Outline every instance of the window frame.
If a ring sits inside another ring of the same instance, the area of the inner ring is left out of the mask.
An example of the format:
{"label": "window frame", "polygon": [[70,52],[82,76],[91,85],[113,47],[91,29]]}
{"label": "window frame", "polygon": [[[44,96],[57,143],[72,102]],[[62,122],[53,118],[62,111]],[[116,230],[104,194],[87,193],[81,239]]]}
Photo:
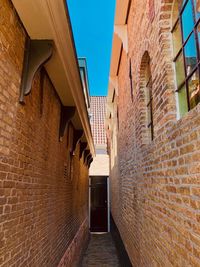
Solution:
{"label": "window frame", "polygon": [[[186,89],[187,105],[188,113],[192,108],[191,107],[189,89],[189,82],[190,78],[194,75],[195,72],[197,72],[199,76],[199,86],[200,84],[200,40],[199,40],[197,27],[199,26],[200,28],[200,16],[197,20],[195,11],[194,0],[186,0],[182,7],[178,6],[178,16],[174,23],[173,24],[171,31],[173,40],[174,40],[173,34],[179,22],[180,26],[181,38],[181,46],[180,48],[173,59],[174,65],[181,54],[182,52],[184,67],[184,79],[179,86],[177,83],[177,87],[176,92],[178,94],[184,87],[184,85]],[[193,33],[194,35],[196,52],[196,56],[197,62],[188,75],[187,71],[187,66],[185,52],[185,47]],[[189,1],[191,1],[192,7],[192,12],[194,23],[193,27],[191,31],[187,37],[185,41],[184,40],[183,32],[184,32],[182,17],[182,15]],[[197,106],[200,102],[196,105]]]}
{"label": "window frame", "polygon": [[[152,78],[151,71],[145,86],[147,92],[148,89],[148,96],[149,94],[148,100],[146,97],[146,103],[147,101],[146,105],[147,111],[147,118],[151,117],[150,118],[150,120],[146,119],[148,120],[147,123],[147,127],[150,133],[151,134],[150,139],[152,142],[154,139],[154,131],[153,114],[153,103],[152,86]],[[149,63],[147,67],[150,68]],[[149,113],[151,114],[148,114]]]}
{"label": "window frame", "polygon": [[129,79],[130,83],[131,95],[132,103],[133,101],[133,83],[132,68],[132,61],[130,57],[129,62]]}

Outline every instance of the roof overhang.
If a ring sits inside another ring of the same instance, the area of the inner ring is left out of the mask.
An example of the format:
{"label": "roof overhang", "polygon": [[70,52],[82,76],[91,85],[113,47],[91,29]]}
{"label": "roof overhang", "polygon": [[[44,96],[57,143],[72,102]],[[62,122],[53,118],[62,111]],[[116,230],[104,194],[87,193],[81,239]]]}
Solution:
{"label": "roof overhang", "polygon": [[117,96],[118,94],[118,75],[121,58],[123,51],[123,49],[127,55],[128,51],[128,42],[127,25],[127,21],[128,15],[130,8],[131,0],[117,0],[116,3],[116,10],[115,17],[114,30],[112,48],[112,52],[110,70],[109,84],[107,102],[107,109],[106,113],[107,121],[109,121],[109,117],[113,110],[113,102],[112,104],[113,95],[115,92]]}
{"label": "roof overhang", "polygon": [[78,59],[80,71],[81,72],[81,76],[83,87],[83,91],[85,96],[86,102],[87,107],[90,108],[90,104],[89,91],[89,81],[88,76],[87,63],[86,58],[80,58]]}
{"label": "roof overhang", "polygon": [[95,153],[87,109],[82,85],[80,75],[78,63],[70,21],[67,7],[65,0],[12,0],[14,6],[27,32],[31,39],[50,40],[54,40],[55,47],[52,58],[46,63],[45,67],[52,82],[64,106],[74,106],[78,109],[73,121],[74,126],[78,129],[83,129],[85,134],[85,138],[92,153],[94,155]]}
{"label": "roof overhang", "polygon": [[109,81],[109,86],[107,100],[108,103],[113,103],[114,94],[116,94],[118,97],[118,76],[116,76],[112,78],[110,76]]}
{"label": "roof overhang", "polygon": [[127,20],[128,12],[129,10],[130,0],[117,0],[116,3],[116,8],[115,21],[115,25],[122,25],[126,24]]}
{"label": "roof overhang", "polygon": [[128,52],[128,45],[127,24],[127,19],[130,7],[131,0],[117,0],[116,6],[116,10],[114,26],[114,31],[112,49],[111,65],[110,72],[110,76],[114,76],[118,75],[118,71],[119,63],[122,51],[123,48],[127,54]]}
{"label": "roof overhang", "polygon": [[110,72],[110,76],[114,77],[118,75],[118,71],[120,59],[122,51],[122,42],[118,35],[114,33],[113,38],[112,50],[111,63]]}

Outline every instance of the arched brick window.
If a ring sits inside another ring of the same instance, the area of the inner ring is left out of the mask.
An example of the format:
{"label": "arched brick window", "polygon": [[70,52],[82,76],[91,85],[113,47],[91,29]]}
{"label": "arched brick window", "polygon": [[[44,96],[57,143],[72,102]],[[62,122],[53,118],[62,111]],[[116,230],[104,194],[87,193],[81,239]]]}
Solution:
{"label": "arched brick window", "polygon": [[143,137],[144,143],[148,143],[153,140],[154,136],[153,114],[153,105],[152,84],[152,79],[150,65],[150,58],[148,52],[145,52],[145,53],[142,58],[140,73],[140,81],[141,99],[143,103],[143,113],[141,117],[141,123],[143,128],[142,133],[143,131]]}
{"label": "arched brick window", "polygon": [[200,38],[200,0],[176,0],[174,4],[173,15],[173,26],[172,30],[173,38],[174,62],[175,62],[176,76],[179,109],[179,113],[180,117],[193,108],[200,102],[200,86],[199,82],[200,62],[200,48],[199,44]]}

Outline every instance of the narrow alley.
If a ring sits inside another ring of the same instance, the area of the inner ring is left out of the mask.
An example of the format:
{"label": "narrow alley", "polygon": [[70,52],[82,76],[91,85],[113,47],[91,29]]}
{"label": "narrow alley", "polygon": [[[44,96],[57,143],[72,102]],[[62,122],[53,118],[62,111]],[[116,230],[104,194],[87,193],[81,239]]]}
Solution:
{"label": "narrow alley", "polygon": [[200,267],[200,0],[44,0],[0,0],[0,267],[187,267]]}
{"label": "narrow alley", "polygon": [[83,259],[82,266],[80,267],[92,267],[96,266],[107,267],[118,267],[122,266],[120,265],[118,257],[116,248],[111,235],[110,233],[105,233],[107,234],[93,234],[91,235],[91,239],[87,250],[85,254]]}

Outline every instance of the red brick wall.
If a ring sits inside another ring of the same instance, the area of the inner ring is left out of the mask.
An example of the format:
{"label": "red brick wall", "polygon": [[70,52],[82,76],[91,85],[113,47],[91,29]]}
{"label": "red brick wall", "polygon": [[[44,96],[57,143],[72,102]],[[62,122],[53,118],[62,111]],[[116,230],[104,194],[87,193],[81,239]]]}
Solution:
{"label": "red brick wall", "polygon": [[[175,81],[172,58],[171,17],[172,0],[154,1],[155,11],[155,16],[152,22],[149,18],[148,0],[141,1],[137,0],[132,2],[128,21],[129,51],[128,55],[123,52],[119,73],[119,91],[118,104],[120,125],[118,135],[118,156],[111,171],[111,180],[112,214],[119,229],[133,265],[139,267],[164,266],[180,266],[200,266],[200,138],[200,109],[199,105],[188,113],[185,117],[178,121],[176,120]],[[141,84],[143,77],[143,70],[142,59],[147,50],[149,54],[153,85],[153,106],[155,139],[151,142],[145,142],[143,138],[143,131],[145,127],[143,94]],[[129,77],[129,60],[130,56],[132,60],[133,92],[133,102],[131,98],[131,91]]]}
{"label": "red brick wall", "polygon": [[67,266],[74,267],[80,267],[81,262],[83,258],[84,253],[89,241],[88,228],[88,220],[86,219],[82,224],[73,240],[68,248],[65,253],[58,266],[59,267],[69,267]]}
{"label": "red brick wall", "polygon": [[[80,227],[87,217],[88,209],[87,201],[88,189],[88,169],[83,165],[83,160],[79,161],[79,145],[77,147],[73,162],[73,176],[69,177],[69,167],[67,141],[66,134],[62,142],[58,142],[61,104],[48,77],[46,75],[42,92],[40,84],[41,75],[38,71],[34,80],[31,94],[25,98],[25,105],[20,105],[18,101],[24,51],[25,33],[10,1],[6,0],[0,0],[0,7],[0,249],[0,266],[4,267],[21,266],[43,266],[56,267],[69,247],[72,251],[72,257],[77,246],[74,242],[70,245]],[[79,229],[84,229],[85,234],[79,235],[79,243],[83,245],[83,240],[88,231],[88,226]]]}

